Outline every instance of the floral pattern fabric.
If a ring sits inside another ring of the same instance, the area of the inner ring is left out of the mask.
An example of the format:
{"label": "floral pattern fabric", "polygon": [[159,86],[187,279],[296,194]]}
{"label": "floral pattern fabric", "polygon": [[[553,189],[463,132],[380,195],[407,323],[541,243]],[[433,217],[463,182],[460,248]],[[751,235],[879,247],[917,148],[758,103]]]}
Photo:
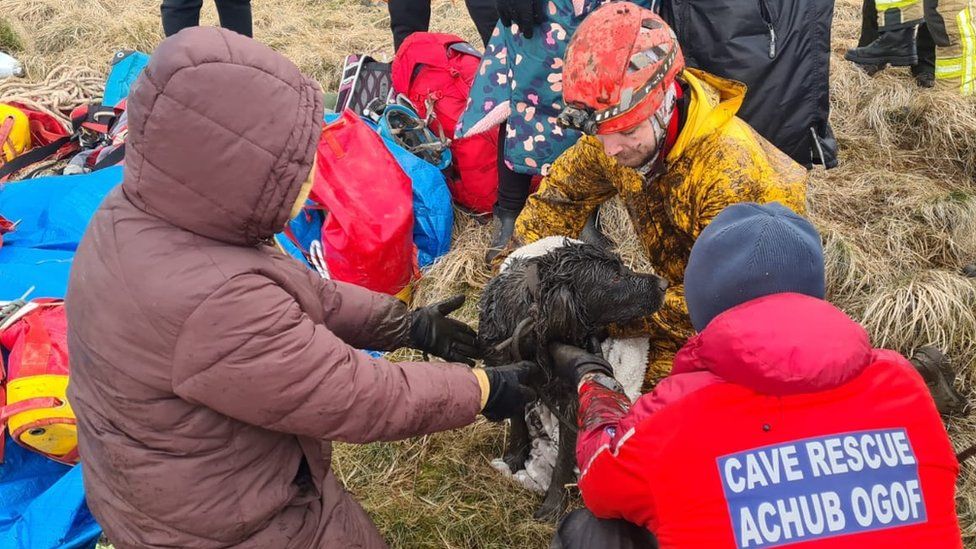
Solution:
{"label": "floral pattern fabric", "polygon": [[[603,4],[606,0],[549,0],[546,6],[547,20],[537,28],[531,39],[525,38],[514,24],[509,28],[498,22],[475,78],[466,109],[459,121],[456,135],[465,136],[486,132],[507,121],[507,131],[504,142],[505,160],[508,167],[519,173],[545,175],[556,158],[578,140],[581,133],[557,126],[556,119],[562,109],[562,72],[563,60],[570,38],[585,16]],[[645,0],[636,0],[637,4],[647,7],[651,3]]]}

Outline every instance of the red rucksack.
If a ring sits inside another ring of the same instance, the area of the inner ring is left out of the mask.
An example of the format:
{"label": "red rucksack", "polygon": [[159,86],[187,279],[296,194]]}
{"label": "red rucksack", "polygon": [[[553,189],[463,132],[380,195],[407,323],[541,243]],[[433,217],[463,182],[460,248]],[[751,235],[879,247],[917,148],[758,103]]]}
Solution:
{"label": "red rucksack", "polygon": [[[410,35],[398,50],[392,64],[392,81],[396,93],[405,95],[414,105],[421,118],[426,118],[432,109],[431,131],[453,140],[455,126],[467,104],[470,90],[481,59],[480,53],[460,37],[448,34],[416,32]],[[455,202],[464,207],[478,213],[489,213],[495,203],[498,182],[497,163],[498,136],[494,131],[452,141],[451,148],[456,175],[448,183]]]}

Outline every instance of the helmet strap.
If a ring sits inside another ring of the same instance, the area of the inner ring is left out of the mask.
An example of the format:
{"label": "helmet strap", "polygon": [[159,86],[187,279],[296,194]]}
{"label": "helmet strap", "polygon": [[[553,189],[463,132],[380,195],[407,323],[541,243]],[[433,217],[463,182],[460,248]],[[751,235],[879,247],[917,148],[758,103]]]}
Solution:
{"label": "helmet strap", "polygon": [[666,143],[669,126],[674,115],[677,101],[677,95],[675,90],[675,86],[671,86],[665,93],[661,104],[657,111],[650,118],[655,137],[656,149],[654,154],[644,166],[638,170],[643,175],[648,175],[659,160]]}

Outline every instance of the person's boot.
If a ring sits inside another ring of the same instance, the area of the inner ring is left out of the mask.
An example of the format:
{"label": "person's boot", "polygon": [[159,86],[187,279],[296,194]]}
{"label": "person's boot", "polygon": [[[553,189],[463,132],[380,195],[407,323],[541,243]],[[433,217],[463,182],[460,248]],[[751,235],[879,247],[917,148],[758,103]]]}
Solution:
{"label": "person's boot", "polygon": [[497,204],[493,209],[492,232],[490,245],[485,256],[485,263],[491,265],[493,261],[509,242],[514,234],[515,222],[519,214],[519,212],[503,208]]}
{"label": "person's boot", "polygon": [[962,275],[972,278],[976,278],[976,263],[972,263],[962,268]]}
{"label": "person's boot", "polygon": [[922,72],[915,75],[915,80],[917,85],[922,88],[933,88],[935,85],[935,74],[927,72]]}
{"label": "person's boot", "polygon": [[866,46],[850,49],[846,53],[844,58],[859,65],[880,65],[889,64],[893,66],[909,66],[917,64],[918,60],[915,36],[916,30],[914,26],[901,29],[881,32],[879,38]]}
{"label": "person's boot", "polygon": [[588,218],[580,234],[580,240],[589,244],[597,246],[607,250],[613,249],[614,243],[605,235],[602,232],[598,225],[597,219],[599,208],[596,208]]}
{"label": "person's boot", "polygon": [[918,349],[910,361],[923,378],[941,415],[949,415],[962,412],[966,405],[966,400],[953,386],[955,375],[947,358],[939,349],[931,346],[925,346]]}

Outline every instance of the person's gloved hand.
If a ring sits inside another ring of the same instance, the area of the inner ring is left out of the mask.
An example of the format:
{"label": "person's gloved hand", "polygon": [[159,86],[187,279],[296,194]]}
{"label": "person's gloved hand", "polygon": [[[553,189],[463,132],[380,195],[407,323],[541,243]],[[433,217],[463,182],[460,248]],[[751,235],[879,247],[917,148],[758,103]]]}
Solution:
{"label": "person's gloved hand", "polygon": [[537,396],[533,390],[525,384],[538,368],[534,362],[528,361],[522,361],[516,363],[484,369],[488,380],[489,390],[487,400],[482,412],[485,417],[491,421],[499,421],[514,417],[523,412],[526,404],[535,400]]}
{"label": "person's gloved hand", "polygon": [[560,343],[551,343],[548,348],[556,375],[578,386],[584,375],[591,373],[601,373],[613,378],[613,369],[607,361],[601,357],[592,354],[583,349],[573,346]]}
{"label": "person's gloved hand", "polygon": [[501,22],[506,26],[510,27],[513,22],[518,25],[520,32],[527,38],[532,38],[534,33],[534,27],[542,23],[546,20],[545,8],[546,0],[496,0],[496,6]]}
{"label": "person's gloved hand", "polygon": [[412,347],[435,355],[451,362],[459,362],[472,366],[475,359],[481,358],[476,334],[473,329],[463,322],[449,318],[448,315],[462,306],[466,296],[458,295],[447,300],[425,307],[417,309],[411,313],[410,342]]}

